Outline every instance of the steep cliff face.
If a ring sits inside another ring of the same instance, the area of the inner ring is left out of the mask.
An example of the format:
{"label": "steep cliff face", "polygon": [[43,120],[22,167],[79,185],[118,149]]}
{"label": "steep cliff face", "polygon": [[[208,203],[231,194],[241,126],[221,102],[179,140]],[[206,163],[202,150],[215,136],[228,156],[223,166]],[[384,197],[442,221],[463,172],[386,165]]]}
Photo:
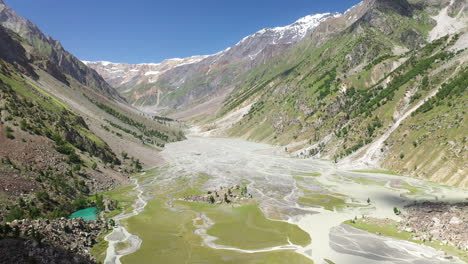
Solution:
{"label": "steep cliff face", "polygon": [[44,58],[47,58],[48,62],[42,63],[37,63],[41,68],[51,73],[55,72],[56,77],[59,73],[65,76],[61,77],[63,81],[67,75],[84,85],[117,100],[122,100],[118,93],[97,73],[92,69],[87,67],[79,60],[63,48],[61,43],[42,33],[38,27],[27,20],[20,16],[3,2],[0,2],[0,25],[14,32],[27,41],[34,47],[38,55]]}
{"label": "steep cliff face", "polygon": [[304,17],[289,26],[263,29],[243,39],[235,45],[214,55],[193,57],[184,59],[171,59],[158,64],[150,64],[130,65],[101,62],[86,62],[87,65],[95,69],[127,98],[134,105],[149,111],[164,110],[171,111],[197,105],[210,99],[226,95],[234,86],[239,76],[257,65],[263,64],[267,60],[283,52],[302,39],[321,22],[331,18],[337,14],[320,14]]}

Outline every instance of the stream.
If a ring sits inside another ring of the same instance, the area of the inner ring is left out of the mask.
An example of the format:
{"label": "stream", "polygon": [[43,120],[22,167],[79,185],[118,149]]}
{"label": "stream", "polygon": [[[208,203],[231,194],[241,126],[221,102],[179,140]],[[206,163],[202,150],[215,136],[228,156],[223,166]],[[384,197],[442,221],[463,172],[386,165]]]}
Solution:
{"label": "stream", "polygon": [[[238,139],[197,137],[191,136],[187,140],[169,144],[161,154],[170,166],[159,177],[157,182],[170,181],[184,174],[188,177],[197,173],[203,173],[210,176],[201,189],[205,191],[217,189],[221,186],[232,186],[246,181],[248,188],[266,217],[278,219],[297,225],[311,236],[312,243],[304,247],[290,243],[269,248],[250,250],[240,249],[216,244],[216,237],[208,235],[207,230],[215,223],[202,212],[195,212],[199,215],[194,221],[195,233],[203,239],[204,245],[216,249],[230,250],[245,253],[264,252],[278,250],[290,250],[295,251],[311,259],[316,263],[325,263],[323,259],[330,259],[336,263],[344,263],[375,264],[377,259],[381,263],[465,263],[457,258],[447,259],[442,252],[426,246],[373,234],[342,224],[344,221],[365,215],[372,217],[399,220],[393,211],[394,206],[402,209],[408,204],[424,200],[453,201],[464,201],[468,196],[468,191],[439,185],[417,179],[385,174],[355,172],[341,169],[331,162],[311,159],[297,159],[289,157],[282,148],[263,144],[249,142]],[[135,252],[144,241],[129,233],[123,226],[119,225],[106,238],[109,244],[105,263],[120,263],[120,257]],[[297,202],[307,192],[342,196],[346,203],[354,205],[331,211],[319,206],[308,206]],[[115,218],[117,223],[126,218],[138,215],[147,204],[141,185],[135,181],[138,195],[133,212]],[[120,252],[116,252],[115,245],[124,241],[128,242],[131,246]],[[171,199],[166,205],[170,210],[174,210]],[[407,186],[418,192],[410,192]]]}

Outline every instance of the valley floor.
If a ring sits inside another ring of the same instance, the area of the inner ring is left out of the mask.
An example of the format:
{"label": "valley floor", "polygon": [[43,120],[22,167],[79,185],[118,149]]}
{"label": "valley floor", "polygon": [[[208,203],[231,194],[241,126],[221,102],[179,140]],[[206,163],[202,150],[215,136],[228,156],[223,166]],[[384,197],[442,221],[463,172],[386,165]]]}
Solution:
{"label": "valley floor", "polygon": [[[107,238],[110,242],[105,263],[313,263],[407,263],[465,263],[460,258],[447,256],[436,247],[371,233],[343,223],[348,220],[362,217],[387,218],[399,221],[400,217],[393,212],[395,208],[404,212],[404,206],[419,201],[431,201],[464,202],[468,196],[468,191],[385,173],[341,170],[330,162],[308,159],[289,158],[282,148],[235,139],[198,137],[192,136],[187,140],[167,145],[165,150],[160,153],[167,162],[164,167],[148,171],[136,177],[138,197],[134,212],[117,218],[119,226]],[[183,201],[185,197],[236,185],[245,186],[256,202],[245,204],[228,204],[216,205]]]}

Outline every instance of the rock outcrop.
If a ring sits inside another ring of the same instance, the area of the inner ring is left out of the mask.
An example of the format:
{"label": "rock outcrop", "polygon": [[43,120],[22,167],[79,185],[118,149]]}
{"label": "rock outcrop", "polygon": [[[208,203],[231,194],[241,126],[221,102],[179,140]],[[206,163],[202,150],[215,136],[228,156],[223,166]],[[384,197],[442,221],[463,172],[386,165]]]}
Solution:
{"label": "rock outcrop", "polygon": [[443,203],[424,202],[411,205],[405,207],[405,212],[402,216],[402,220],[400,224],[400,229],[413,233],[413,238],[417,240],[426,241],[436,240],[440,241],[444,244],[453,246],[464,250],[468,250],[468,203],[451,204]]}
{"label": "rock outcrop", "polygon": [[2,257],[6,261],[16,258],[19,260],[23,258],[31,259],[37,262],[33,263],[94,263],[93,257],[89,251],[97,242],[98,237],[108,231],[112,227],[107,223],[99,220],[95,221],[85,221],[81,218],[68,220],[64,218],[50,220],[46,219],[34,220],[17,220],[0,226],[0,245],[0,252],[4,251],[0,256],[1,263],[13,263],[11,262],[3,262]]}

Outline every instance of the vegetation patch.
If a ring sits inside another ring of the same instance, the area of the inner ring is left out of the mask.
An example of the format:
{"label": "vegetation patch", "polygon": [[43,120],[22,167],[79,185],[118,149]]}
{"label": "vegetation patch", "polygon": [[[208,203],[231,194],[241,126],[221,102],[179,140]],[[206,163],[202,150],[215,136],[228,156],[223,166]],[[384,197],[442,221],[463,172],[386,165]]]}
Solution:
{"label": "vegetation patch", "polygon": [[[166,206],[164,198],[160,196],[149,202],[144,212],[139,215],[126,220],[125,224],[130,232],[139,236],[143,241],[140,250],[132,254],[125,256],[121,259],[122,263],[222,263],[285,263],[311,264],[311,260],[300,254],[290,251],[276,251],[261,253],[246,254],[233,251],[213,249],[203,245],[202,239],[194,231],[193,219],[198,216],[196,213],[187,211],[179,212],[170,211]],[[191,203],[199,205],[199,203]]]}
{"label": "vegetation patch", "polygon": [[352,170],[352,172],[363,173],[367,173],[382,174],[395,175],[399,175],[396,173],[391,171],[385,170]]}
{"label": "vegetation patch", "polygon": [[289,244],[288,240],[297,245],[305,246],[311,243],[311,239],[309,235],[297,226],[285,222],[277,221],[273,221],[266,218],[263,213],[256,204],[250,204],[239,206],[212,206],[204,204],[185,202],[181,201],[176,203],[196,211],[204,212],[215,224],[208,230],[208,234],[218,238],[214,243],[244,249],[259,249]]}
{"label": "vegetation patch", "polygon": [[90,250],[91,255],[95,257],[97,263],[104,263],[104,261],[106,257],[106,253],[108,246],[108,242],[104,240],[105,236],[106,236],[112,232],[112,230],[109,230],[107,233],[100,235],[96,241],[98,241]]}

